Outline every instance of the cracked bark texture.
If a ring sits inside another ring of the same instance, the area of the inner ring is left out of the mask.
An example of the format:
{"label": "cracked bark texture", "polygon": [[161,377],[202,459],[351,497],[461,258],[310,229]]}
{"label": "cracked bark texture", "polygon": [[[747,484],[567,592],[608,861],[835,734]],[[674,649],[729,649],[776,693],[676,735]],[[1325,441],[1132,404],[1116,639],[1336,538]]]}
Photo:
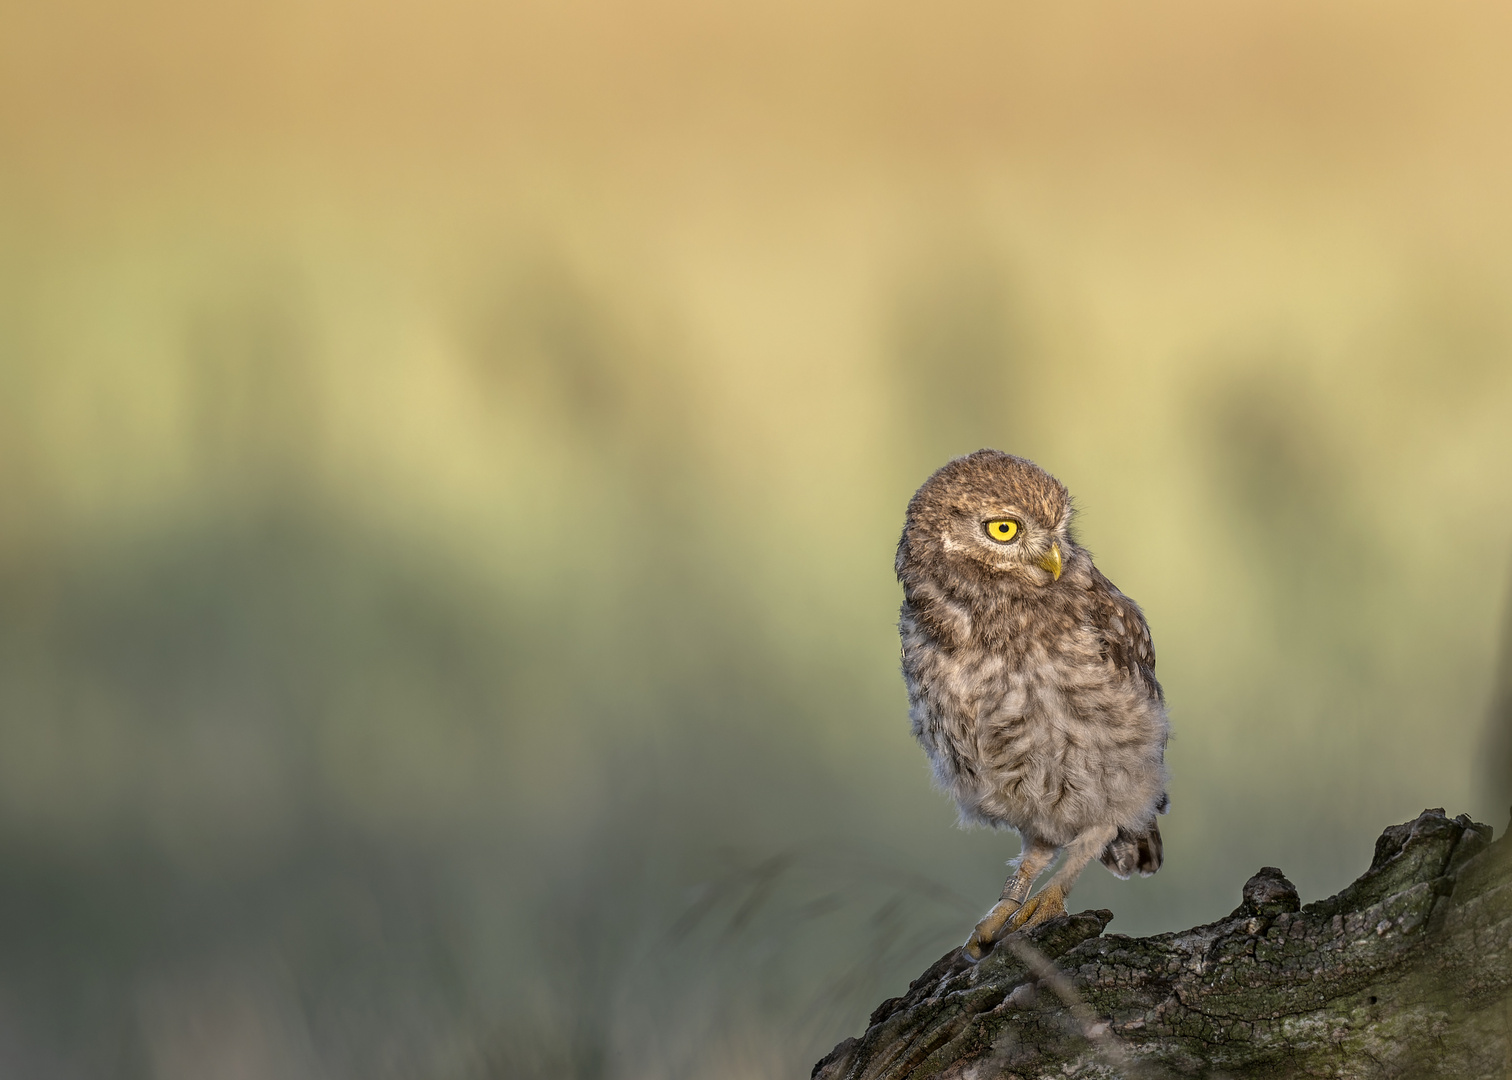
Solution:
{"label": "cracked bark texture", "polygon": [[843,1041],[813,1071],[814,1080],[1010,1080],[1128,1077],[1512,1077],[1512,855],[1506,838],[1492,844],[1490,828],[1430,809],[1411,822],[1384,830],[1367,872],[1335,896],[1301,907],[1295,889],[1276,868],[1264,868],[1245,885],[1241,906],[1223,920],[1179,932],[1139,938],[1103,933],[1112,912],[1087,911],[1005,939],[977,966],[953,949],[913,982],[905,995],[880,1004],[863,1035]]}

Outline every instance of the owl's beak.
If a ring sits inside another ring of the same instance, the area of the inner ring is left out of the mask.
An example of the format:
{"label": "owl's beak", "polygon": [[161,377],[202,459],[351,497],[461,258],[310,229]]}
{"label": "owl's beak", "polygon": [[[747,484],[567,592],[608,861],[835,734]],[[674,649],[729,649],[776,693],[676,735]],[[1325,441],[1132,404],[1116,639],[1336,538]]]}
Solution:
{"label": "owl's beak", "polygon": [[1054,580],[1058,581],[1062,571],[1062,555],[1058,542],[1053,542],[1051,548],[1041,559],[1038,564],[1043,569],[1051,573]]}

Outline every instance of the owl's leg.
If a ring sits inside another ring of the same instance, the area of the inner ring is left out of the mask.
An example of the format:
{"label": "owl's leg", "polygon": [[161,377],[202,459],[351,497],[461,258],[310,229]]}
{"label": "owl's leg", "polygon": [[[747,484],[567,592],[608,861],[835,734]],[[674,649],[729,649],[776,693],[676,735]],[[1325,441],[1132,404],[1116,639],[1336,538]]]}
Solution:
{"label": "owl's leg", "polygon": [[1025,835],[1023,851],[1016,861],[1015,870],[1006,881],[999,901],[979,922],[963,947],[968,958],[974,962],[980,960],[1007,931],[1007,924],[1028,895],[1034,881],[1054,859],[1058,849],[1035,838]]}
{"label": "owl's leg", "polygon": [[1091,827],[1079,835],[1066,848],[1067,856],[1064,863],[1043,889],[1014,912],[1007,922],[1010,931],[1029,928],[1067,914],[1064,901],[1087,864],[1101,853],[1117,834],[1116,825]]}

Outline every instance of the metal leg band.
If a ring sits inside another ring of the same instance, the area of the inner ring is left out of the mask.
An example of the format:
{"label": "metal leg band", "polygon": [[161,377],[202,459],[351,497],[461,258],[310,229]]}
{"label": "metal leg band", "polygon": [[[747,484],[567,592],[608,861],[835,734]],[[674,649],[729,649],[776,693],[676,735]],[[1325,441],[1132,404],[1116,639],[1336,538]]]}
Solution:
{"label": "metal leg band", "polygon": [[1028,895],[1031,883],[1027,880],[1015,876],[1005,883],[1000,899],[1006,901],[1010,900],[1021,904]]}

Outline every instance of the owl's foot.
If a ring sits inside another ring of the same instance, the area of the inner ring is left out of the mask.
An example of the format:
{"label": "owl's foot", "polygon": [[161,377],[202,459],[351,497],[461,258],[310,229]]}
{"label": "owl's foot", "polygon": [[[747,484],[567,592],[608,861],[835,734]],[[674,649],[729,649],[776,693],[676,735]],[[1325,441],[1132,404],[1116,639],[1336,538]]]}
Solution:
{"label": "owl's foot", "polygon": [[1064,893],[1059,886],[1052,884],[1047,886],[1037,894],[1027,899],[1022,906],[1017,909],[1008,920],[1008,928],[1010,932],[1031,928],[1068,914],[1064,904]]}
{"label": "owl's foot", "polygon": [[1012,899],[1002,899],[979,921],[964,945],[963,949],[968,959],[974,963],[982,959],[997,941],[1008,932],[1007,926],[1011,918],[1020,908],[1020,902]]}

